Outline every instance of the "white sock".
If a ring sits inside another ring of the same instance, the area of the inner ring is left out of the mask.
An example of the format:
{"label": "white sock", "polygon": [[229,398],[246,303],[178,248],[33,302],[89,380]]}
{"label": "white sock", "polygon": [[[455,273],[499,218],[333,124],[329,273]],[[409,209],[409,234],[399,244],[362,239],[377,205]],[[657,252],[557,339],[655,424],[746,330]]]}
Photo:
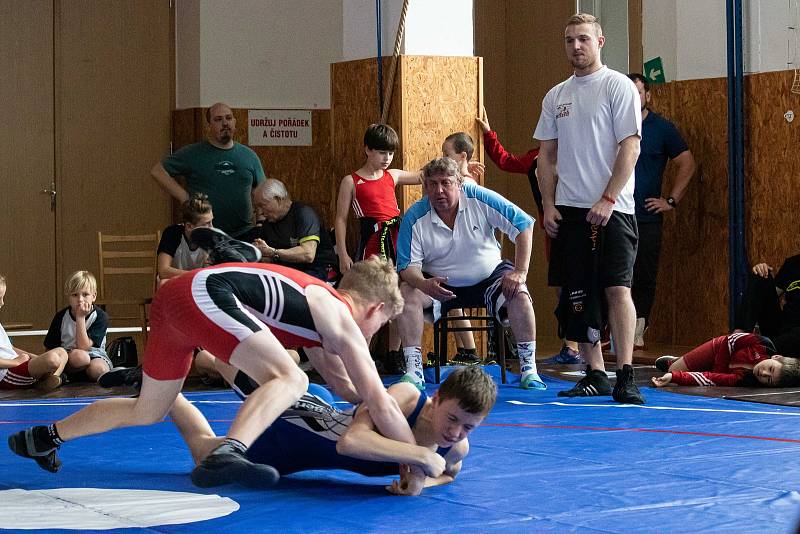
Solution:
{"label": "white sock", "polygon": [[517,342],[517,347],[520,364],[520,372],[523,376],[530,373],[537,373],[536,360],[535,361],[536,347],[536,341]]}
{"label": "white sock", "polygon": [[422,363],[421,347],[417,346],[418,347],[403,347],[403,353],[406,364],[406,374],[412,376],[418,383],[424,383],[424,379]]}

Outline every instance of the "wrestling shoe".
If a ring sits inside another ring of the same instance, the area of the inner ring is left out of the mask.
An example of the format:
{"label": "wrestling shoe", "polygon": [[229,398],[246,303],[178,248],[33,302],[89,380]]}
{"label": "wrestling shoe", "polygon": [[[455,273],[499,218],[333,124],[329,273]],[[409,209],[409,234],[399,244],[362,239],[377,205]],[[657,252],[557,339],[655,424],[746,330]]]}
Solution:
{"label": "wrestling shoe", "polygon": [[644,404],[645,401],[634,381],[634,370],[631,365],[625,364],[622,368],[616,371],[617,379],[612,394],[613,399],[619,403],[628,404]]}
{"label": "wrestling shoe", "polygon": [[219,486],[236,482],[251,488],[267,488],[273,486],[278,482],[280,475],[276,469],[270,465],[253,463],[246,458],[246,449],[243,445],[226,440],[202,461],[191,473],[191,480],[196,486],[204,488]]}
{"label": "wrestling shoe", "polygon": [[234,239],[219,229],[206,227],[200,227],[193,230],[190,235],[190,239],[191,243],[208,252],[209,256],[209,262],[213,265],[231,262],[256,263],[260,261],[261,257],[261,253],[259,249],[253,245],[245,242]]}
{"label": "wrestling shoe", "polygon": [[460,350],[455,354],[451,360],[452,364],[463,365],[476,365],[482,363],[481,359],[478,355],[474,353],[464,352]]}
{"label": "wrestling shoe", "polygon": [[98,378],[97,382],[101,387],[110,388],[120,386],[129,386],[139,390],[141,389],[142,377],[142,366],[134,367],[118,367],[106,372]]}
{"label": "wrestling shoe", "polygon": [[401,350],[389,350],[386,355],[383,362],[383,366],[386,373],[392,375],[398,375],[406,373],[406,366],[404,356]]}
{"label": "wrestling shoe", "polygon": [[551,364],[569,365],[580,364],[585,364],[578,351],[575,351],[564,344],[559,353],[547,359],[541,361],[538,363]]}
{"label": "wrestling shoe", "polygon": [[605,372],[601,370],[592,370],[588,365],[586,368],[586,374],[572,389],[558,392],[558,396],[565,397],[578,397],[601,396],[609,396],[612,392],[610,383]]}
{"label": "wrestling shoe", "polygon": [[36,426],[16,433],[9,436],[8,441],[9,448],[16,454],[25,458],[33,459],[41,468],[52,473],[56,473],[60,468],[62,464],[57,457],[56,452],[59,447],[47,443],[41,436],[47,434],[47,427],[43,426]]}
{"label": "wrestling shoe", "polygon": [[680,358],[674,356],[668,355],[663,355],[655,360],[654,364],[657,369],[663,372],[668,372],[670,367],[672,363]]}

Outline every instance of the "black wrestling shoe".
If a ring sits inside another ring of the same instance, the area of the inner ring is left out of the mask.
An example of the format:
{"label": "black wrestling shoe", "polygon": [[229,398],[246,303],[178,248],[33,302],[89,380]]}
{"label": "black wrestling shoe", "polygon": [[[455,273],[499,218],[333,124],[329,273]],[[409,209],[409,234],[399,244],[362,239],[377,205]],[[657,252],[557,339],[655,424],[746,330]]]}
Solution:
{"label": "black wrestling shoe", "polygon": [[459,350],[456,355],[453,356],[451,360],[453,364],[469,366],[470,365],[477,365],[482,363],[482,359],[475,353],[466,352]]}
{"label": "black wrestling shoe", "polygon": [[246,449],[226,440],[198,465],[191,473],[191,480],[196,486],[204,488],[213,487],[233,483],[238,483],[251,488],[267,488],[276,484],[280,477],[278,471],[272,466],[254,463],[246,458]]}
{"label": "black wrestling shoe", "polygon": [[668,355],[664,355],[656,359],[654,364],[657,369],[663,372],[668,372],[670,365],[678,359],[678,357]]}
{"label": "black wrestling shoe", "polygon": [[245,242],[234,239],[221,230],[215,228],[201,227],[193,230],[190,235],[190,242],[208,252],[209,256],[209,262],[213,265],[231,262],[254,263],[260,262],[261,254],[260,250],[253,245]]}
{"label": "black wrestling shoe", "polygon": [[600,370],[592,370],[588,365],[586,368],[586,374],[572,389],[558,392],[558,396],[565,397],[579,397],[602,396],[609,396],[612,392],[610,383],[605,372]]}
{"label": "black wrestling shoe", "polygon": [[612,394],[613,399],[619,403],[628,404],[644,404],[645,401],[635,383],[634,376],[634,370],[631,365],[625,364],[622,368],[616,371],[617,379]]}
{"label": "black wrestling shoe", "polygon": [[52,473],[56,473],[60,468],[62,464],[58,458],[56,452],[59,447],[48,444],[37,435],[41,433],[41,429],[47,432],[46,427],[41,426],[37,427],[32,427],[9,436],[8,441],[9,448],[16,454],[25,458],[33,459],[41,468]]}
{"label": "black wrestling shoe", "polygon": [[403,375],[406,371],[405,359],[402,351],[396,350],[389,350],[384,359],[383,366],[386,373],[390,375]]}
{"label": "black wrestling shoe", "polygon": [[99,377],[97,382],[101,387],[110,388],[120,386],[129,386],[139,390],[141,389],[142,377],[142,366],[134,367],[119,367],[108,371]]}

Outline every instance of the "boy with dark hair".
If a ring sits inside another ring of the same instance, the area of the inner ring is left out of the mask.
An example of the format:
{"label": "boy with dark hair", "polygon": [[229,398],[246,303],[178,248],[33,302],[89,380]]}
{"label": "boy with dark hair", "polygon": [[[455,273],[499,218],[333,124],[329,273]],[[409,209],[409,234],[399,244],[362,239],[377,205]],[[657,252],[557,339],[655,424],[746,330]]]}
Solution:
{"label": "boy with dark hair", "polygon": [[[361,168],[343,178],[339,188],[334,226],[339,267],[342,274],[351,268],[353,261],[347,250],[347,221],[351,205],[360,225],[360,235],[355,261],[366,259],[375,254],[394,263],[396,259],[396,245],[401,217],[394,189],[399,185],[417,185],[421,183],[421,173],[389,168],[399,144],[399,139],[395,130],[386,124],[370,124],[364,135],[364,151],[366,159]],[[398,339],[390,326],[389,353],[384,366],[389,374],[402,374],[402,356],[398,348]]]}
{"label": "boy with dark hair", "polygon": [[[343,411],[335,408],[323,393],[311,394],[312,389],[259,436],[248,452],[249,460],[257,464],[264,463],[274,467],[283,475],[311,469],[343,469],[371,476],[385,476],[397,473],[399,463],[401,478],[386,489],[397,495],[418,495],[423,488],[450,483],[460,471],[463,460],[469,449],[467,437],[482,421],[496,402],[497,388],[490,376],[481,367],[457,367],[445,380],[436,394],[430,397],[405,382],[390,386],[389,394],[396,400],[413,431],[417,444],[413,445],[389,439],[380,434],[365,407],[358,406]],[[220,442],[201,413],[181,395],[172,408],[171,415],[198,463]],[[239,386],[239,393],[246,396],[251,385],[247,377],[223,366],[222,373]],[[421,469],[432,470],[444,462],[444,470],[440,476],[430,479],[420,475]],[[412,470],[409,466],[421,468]]]}

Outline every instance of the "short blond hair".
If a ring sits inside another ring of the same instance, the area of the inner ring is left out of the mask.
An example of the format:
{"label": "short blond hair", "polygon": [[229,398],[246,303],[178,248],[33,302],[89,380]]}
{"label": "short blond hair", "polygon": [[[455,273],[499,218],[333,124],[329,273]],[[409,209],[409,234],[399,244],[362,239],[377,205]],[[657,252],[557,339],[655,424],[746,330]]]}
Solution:
{"label": "short blond hair", "polygon": [[79,291],[85,287],[88,287],[93,294],[97,294],[97,281],[93,274],[88,271],[76,271],[70,275],[65,284],[65,289],[66,295],[70,295]]}
{"label": "short blond hair", "polygon": [[566,23],[566,27],[574,25],[589,24],[594,28],[597,38],[603,35],[601,26],[597,18],[590,14],[582,13],[578,13],[571,16]]}
{"label": "short blond hair", "polygon": [[368,259],[354,263],[351,267],[343,276],[337,287],[337,289],[364,303],[383,303],[392,317],[403,311],[404,301],[400,292],[398,275],[392,262],[374,255]]}

